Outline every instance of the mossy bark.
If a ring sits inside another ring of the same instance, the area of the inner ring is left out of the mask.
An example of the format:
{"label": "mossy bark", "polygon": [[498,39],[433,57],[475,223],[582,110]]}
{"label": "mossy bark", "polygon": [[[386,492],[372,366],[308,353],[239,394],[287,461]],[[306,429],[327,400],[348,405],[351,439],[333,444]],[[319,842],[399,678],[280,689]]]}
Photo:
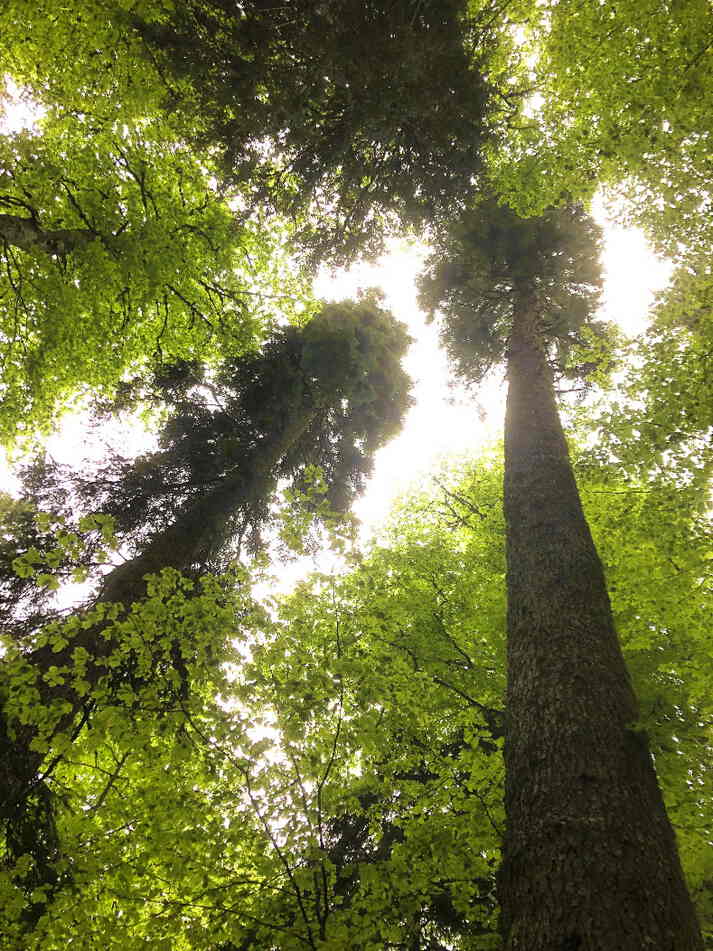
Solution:
{"label": "mossy bark", "polygon": [[614,628],[602,566],[583,513],[555,400],[551,371],[542,345],[536,301],[522,296],[514,321],[508,355],[509,386],[505,434],[505,509],[507,529],[508,667],[506,747],[506,832],[499,886],[505,949],[517,951],[702,951],[702,940],[682,874],[673,831],[668,821],[645,736],[636,731],[637,705]]}

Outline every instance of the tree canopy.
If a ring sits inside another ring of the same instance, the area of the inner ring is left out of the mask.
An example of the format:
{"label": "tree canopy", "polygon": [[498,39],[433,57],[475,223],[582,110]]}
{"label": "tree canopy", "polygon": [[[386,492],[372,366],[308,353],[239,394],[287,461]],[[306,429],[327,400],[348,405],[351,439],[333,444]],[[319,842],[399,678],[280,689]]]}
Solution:
{"label": "tree canopy", "polygon": [[458,375],[466,382],[479,381],[494,364],[504,360],[515,313],[525,292],[538,299],[544,334],[562,369],[576,343],[585,344],[583,334],[602,334],[605,328],[594,319],[601,282],[599,259],[601,231],[580,206],[551,209],[540,217],[521,219],[509,208],[491,199],[477,204],[442,233],[420,279],[420,302],[432,318],[438,314],[442,341]]}
{"label": "tree canopy", "polygon": [[69,400],[91,392],[111,393],[124,373],[172,359],[216,360],[219,355],[238,355],[255,346],[278,318],[310,309],[307,291],[280,261],[286,229],[255,222],[238,223],[230,204],[238,196],[218,190],[209,165],[169,135],[158,119],[131,130],[110,122],[97,129],[92,121],[44,120],[41,132],[27,131],[0,137],[0,201],[7,213],[0,215],[2,324],[2,440],[7,444],[49,427],[55,412]]}
{"label": "tree canopy", "polygon": [[[706,947],[713,945],[710,631],[711,313],[710,222],[711,9],[703,0],[667,3],[483,0],[164,2],[11,0],[0,11],[0,70],[39,108],[38,122],[21,132],[0,131],[0,442],[18,450],[51,431],[63,410],[84,403],[102,420],[137,409],[153,424],[156,445],[134,460],[114,454],[81,473],[42,459],[24,468],[20,497],[0,494],[0,818],[0,946],[17,951],[61,948],[364,951],[531,951],[552,945],[596,951],[617,942],[586,920],[582,887],[633,907],[628,949],[664,905],[682,913],[687,949],[701,947],[676,866],[672,827]],[[437,319],[457,376],[477,384],[492,365],[506,361],[511,388],[504,471],[493,453],[435,478],[432,488],[404,499],[377,542],[358,545],[340,522],[371,472],[373,453],[397,432],[410,401],[401,362],[409,338],[372,296],[325,306],[308,289],[313,269],[376,254],[391,234],[427,235],[433,249],[421,281],[421,305]],[[678,268],[640,340],[628,342],[598,319],[600,233],[586,212],[597,188],[617,201],[620,220],[639,225]],[[282,525],[282,539],[303,552],[319,524],[335,535],[344,570],[310,576],[285,597],[274,596],[263,549]],[[553,384],[574,377],[581,394],[605,384],[599,402],[567,403],[568,455]],[[542,843],[557,849],[577,825],[573,846],[542,873]],[[643,868],[654,868],[659,895],[644,906]],[[630,786],[643,804],[632,836]],[[650,861],[664,839],[672,863]]]}
{"label": "tree canopy", "polygon": [[495,161],[504,170],[511,160],[515,163],[504,175],[509,193],[521,196],[521,207],[540,210],[563,194],[590,195],[603,182],[626,197],[630,217],[642,223],[668,253],[709,248],[710,104],[711,9],[703,0],[688,0],[682,3],[604,2],[595,4],[545,2],[525,5],[512,16],[522,24],[524,46],[535,59],[522,59],[538,103],[527,108],[507,150]]}

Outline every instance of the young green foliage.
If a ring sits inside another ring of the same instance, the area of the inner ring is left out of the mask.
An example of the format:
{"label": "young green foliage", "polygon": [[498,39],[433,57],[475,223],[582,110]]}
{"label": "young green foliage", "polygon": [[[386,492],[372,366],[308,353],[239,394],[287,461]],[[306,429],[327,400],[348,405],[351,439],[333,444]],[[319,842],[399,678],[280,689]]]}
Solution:
{"label": "young green foliage", "polygon": [[[404,499],[380,539],[344,577],[315,576],[265,613],[247,598],[244,576],[221,608],[179,597],[173,582],[159,586],[163,606],[159,626],[187,611],[192,631],[237,634],[234,652],[226,643],[216,657],[229,662],[229,676],[209,667],[188,697],[159,714],[149,685],[143,706],[104,705],[47,782],[65,792],[55,817],[63,850],[57,872],[71,871],[72,883],[57,890],[24,947],[54,950],[86,935],[110,949],[164,946],[196,951],[317,948],[401,951],[419,941],[439,950],[488,951],[499,947],[495,877],[503,824],[502,704],[505,685],[505,561],[500,466],[487,459],[440,476],[432,491]],[[704,930],[711,933],[710,857],[706,845],[712,822],[709,631],[711,588],[706,523],[697,498],[672,484],[642,485],[582,454],[575,457],[585,505],[607,571],[615,617],[642,706],[638,728],[647,730]],[[23,904],[22,892],[9,890],[8,916]]]}
{"label": "young green foliage", "polygon": [[676,256],[686,249],[704,252],[710,247],[711,107],[713,92],[710,39],[713,15],[706,0],[660,3],[655,0],[605,0],[595,3],[545,1],[514,6],[512,16],[519,23],[523,68],[534,98],[522,100],[520,114],[503,140],[490,150],[491,168],[500,191],[521,213],[536,214],[567,196],[587,200],[603,182],[624,199],[628,219],[644,226],[662,250]]}
{"label": "young green foliage", "polygon": [[713,335],[711,281],[707,263],[701,261],[698,272],[683,268],[674,273],[669,287],[660,294],[652,312],[652,324],[641,337],[628,345],[627,362],[630,368],[614,399],[605,401],[596,411],[591,409],[585,415],[586,423],[597,433],[597,443],[602,459],[619,459],[642,479],[657,479],[662,472],[675,479],[682,488],[694,485],[704,498],[709,488],[712,459],[710,438],[713,425],[710,358]]}
{"label": "young green foliage", "polygon": [[46,118],[40,131],[0,136],[0,204],[7,213],[0,214],[0,355],[2,362],[0,437],[7,445],[49,428],[58,409],[85,393],[111,394],[127,371],[144,372],[153,363],[179,359],[213,361],[252,348],[275,318],[276,303],[286,317],[309,304],[304,289],[280,261],[286,229],[257,222],[237,223],[229,195],[216,188],[209,159],[198,160],[161,119],[146,120],[136,130],[99,120]]}

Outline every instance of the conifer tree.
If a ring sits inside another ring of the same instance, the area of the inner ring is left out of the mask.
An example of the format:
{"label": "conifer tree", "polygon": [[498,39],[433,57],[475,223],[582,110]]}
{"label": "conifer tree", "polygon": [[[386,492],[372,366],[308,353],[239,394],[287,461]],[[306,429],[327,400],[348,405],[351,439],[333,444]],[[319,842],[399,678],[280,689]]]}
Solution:
{"label": "conifer tree", "polygon": [[[35,851],[37,867],[48,863],[46,837],[52,826],[52,803],[42,776],[42,764],[62,755],[81,730],[98,702],[121,703],[122,685],[131,684],[130,696],[146,682],[153,691],[165,681],[168,698],[190,689],[191,643],[188,629],[174,641],[158,631],[155,644],[146,633],[153,670],[140,672],[120,622],[131,615],[131,606],[152,596],[152,579],[172,571],[192,578],[214,565],[236,536],[251,532],[254,546],[269,515],[278,481],[288,480],[298,489],[312,470],[321,470],[330,509],[344,513],[370,470],[374,451],[398,429],[409,402],[408,379],[399,363],[408,341],[405,330],[374,302],[331,304],[302,329],[288,328],[276,333],[260,353],[225,366],[214,381],[200,380],[196,368],[172,381],[174,408],[164,427],[159,450],[126,465],[122,472],[91,482],[42,466],[24,500],[8,508],[5,529],[5,562],[2,566],[4,631],[13,654],[3,670],[2,766],[0,774],[0,814],[6,827],[8,848]],[[96,592],[84,613],[74,612],[66,629],[42,625],[40,617],[17,617],[16,602],[37,587],[31,570],[24,581],[16,579],[18,561],[42,563],[42,553],[33,545],[39,534],[27,515],[69,494],[70,504],[53,514],[71,518],[99,506],[114,519],[119,536],[135,553],[98,579]],[[41,720],[12,713],[35,703],[46,711]],[[58,751],[56,741],[59,736],[70,737]]]}
{"label": "conifer tree", "polygon": [[508,678],[506,709],[506,830],[499,888],[505,946],[509,951],[586,951],[703,948],[644,733],[637,726],[637,705],[614,628],[603,570],[583,512],[556,403],[551,359],[564,356],[594,312],[599,284],[597,229],[576,205],[550,211],[540,218],[521,220],[505,207],[486,201],[463,220],[434,257],[423,285],[424,302],[443,314],[443,338],[460,374],[473,381],[490,361],[505,357],[509,384],[505,425],[504,498],[507,542]]}

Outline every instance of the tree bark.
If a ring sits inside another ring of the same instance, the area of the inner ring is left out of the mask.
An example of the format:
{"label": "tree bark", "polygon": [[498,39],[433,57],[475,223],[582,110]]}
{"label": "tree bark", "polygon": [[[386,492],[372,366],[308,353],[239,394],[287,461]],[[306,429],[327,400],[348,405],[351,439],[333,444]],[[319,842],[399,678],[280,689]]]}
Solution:
{"label": "tree bark", "polygon": [[96,239],[97,235],[86,229],[60,229],[48,230],[41,228],[33,218],[4,214],[0,214],[0,241],[27,251],[38,250],[46,254],[62,256],[84,247]]}
{"label": "tree bark", "polygon": [[602,566],[584,517],[555,400],[552,376],[543,346],[536,299],[522,296],[515,317],[508,353],[509,386],[505,430],[505,510],[507,530],[508,657],[507,721],[505,754],[507,828],[499,887],[505,948],[514,951],[702,951],[702,940],[682,873],[673,831],[667,818],[645,735],[636,730],[637,705],[615,632]]}

